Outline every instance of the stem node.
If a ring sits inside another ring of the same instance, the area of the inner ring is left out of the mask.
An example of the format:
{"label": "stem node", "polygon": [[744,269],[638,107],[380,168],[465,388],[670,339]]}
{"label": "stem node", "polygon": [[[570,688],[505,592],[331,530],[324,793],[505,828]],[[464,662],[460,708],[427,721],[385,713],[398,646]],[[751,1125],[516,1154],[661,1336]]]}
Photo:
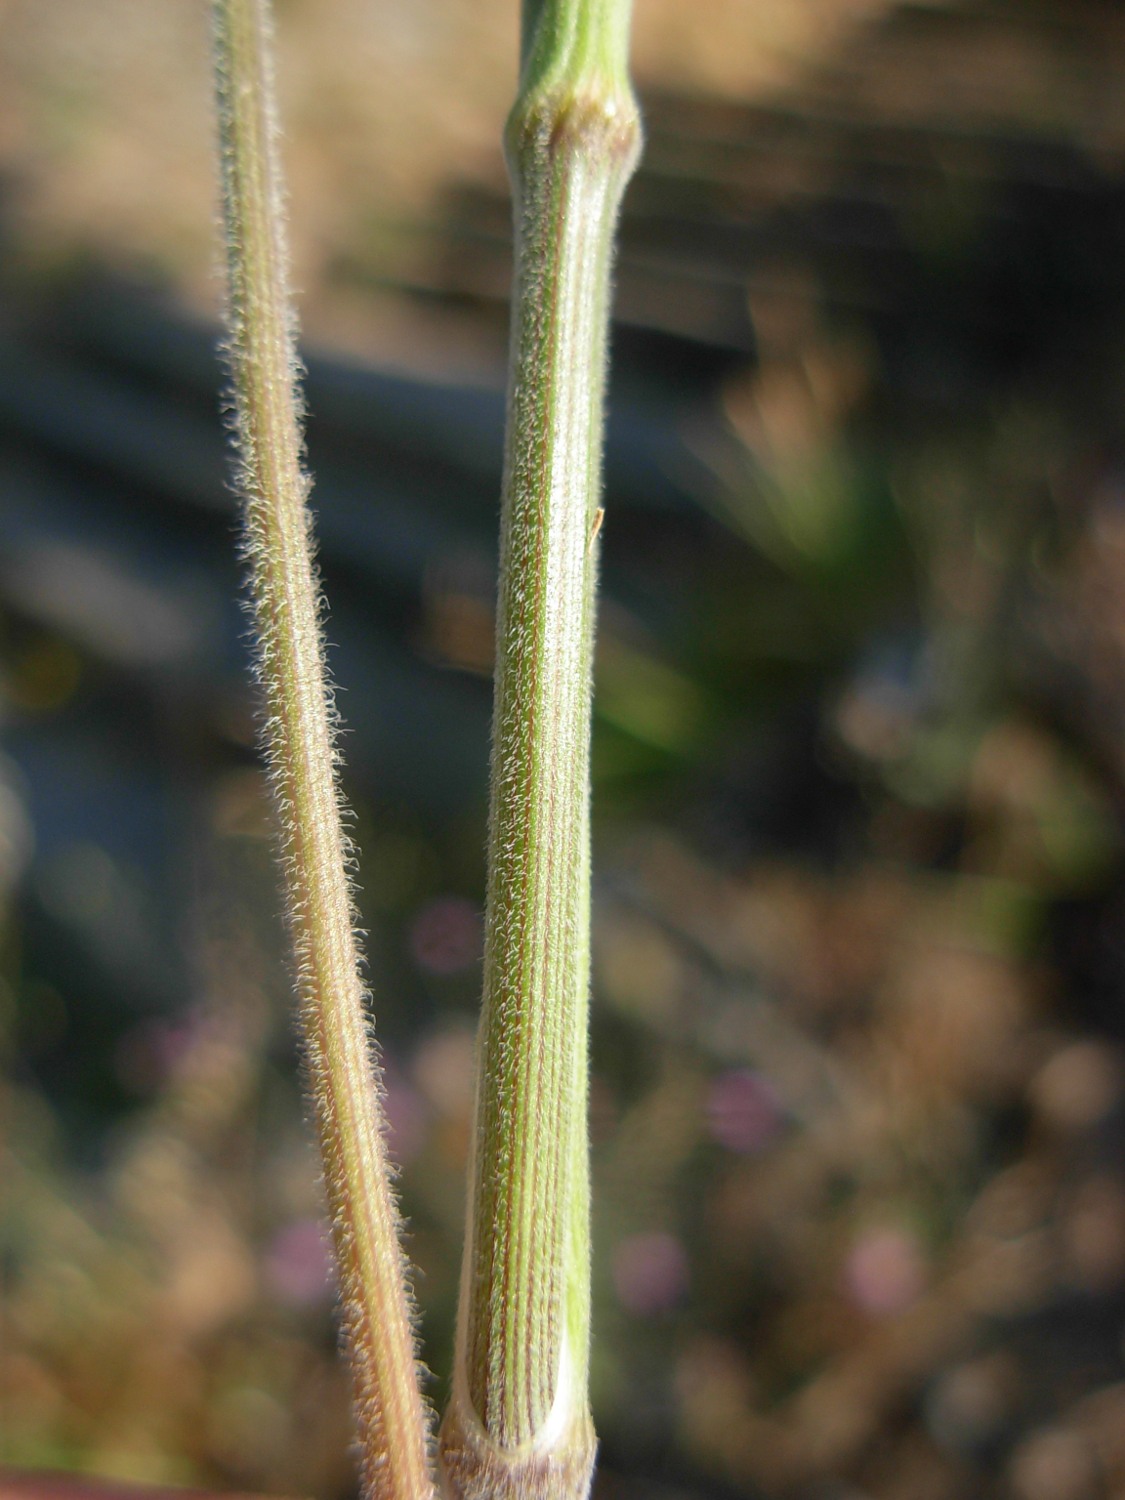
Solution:
{"label": "stem node", "polygon": [[518,105],[511,114],[505,132],[506,155],[512,178],[522,180],[535,172],[543,160],[574,157],[625,182],[633,170],[642,145],[639,113],[631,93],[607,95],[561,92],[550,95],[538,95]]}

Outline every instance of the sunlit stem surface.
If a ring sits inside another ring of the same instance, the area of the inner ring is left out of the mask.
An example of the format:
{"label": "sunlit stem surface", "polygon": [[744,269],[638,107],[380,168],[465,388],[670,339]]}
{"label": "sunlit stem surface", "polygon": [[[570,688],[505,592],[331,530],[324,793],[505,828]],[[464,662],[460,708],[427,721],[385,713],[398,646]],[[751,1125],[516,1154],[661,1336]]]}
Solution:
{"label": "sunlit stem surface", "polygon": [[306,1054],[322,1154],[355,1388],[361,1459],[366,1493],[378,1500],[425,1500],[434,1493],[428,1470],[426,1414],[420,1395],[397,1212],[390,1184],[376,1071],[368,1037],[335,768],[332,707],[323,659],[319,596],[312,563],[296,376],[297,368],[269,46],[268,0],[215,0],[213,11],[228,283],[228,317],[247,557],[250,565],[260,673],[267,713],[263,736],[280,821],[286,900],[294,950]]}
{"label": "sunlit stem surface", "polygon": [[621,197],[639,152],[640,122],[627,74],[628,0],[526,0],[521,88],[507,128],[506,149],[514,193],[516,261],[502,520],[483,1012],[480,1030],[475,1144],[453,1398],[439,1439],[444,1483],[456,1500],[573,1499],[588,1492],[595,1451],[587,1397],[589,1326],[589,1204],[587,1124],[587,1006],[589,959],[589,770],[590,692],[611,249]]}

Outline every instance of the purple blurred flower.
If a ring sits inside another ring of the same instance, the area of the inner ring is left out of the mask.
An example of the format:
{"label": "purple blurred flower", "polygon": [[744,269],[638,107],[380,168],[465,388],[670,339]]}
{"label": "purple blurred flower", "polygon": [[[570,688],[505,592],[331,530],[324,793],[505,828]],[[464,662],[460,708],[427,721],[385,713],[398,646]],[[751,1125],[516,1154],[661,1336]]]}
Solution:
{"label": "purple blurred flower", "polygon": [[411,926],[410,939],[412,953],[419,967],[430,973],[444,977],[459,973],[469,968],[478,960],[481,949],[481,921],[478,911],[467,899],[454,896],[443,896],[428,902],[417,913]]}
{"label": "purple blurred flower", "polygon": [[780,1098],[771,1082],[761,1074],[749,1069],[733,1069],[718,1075],[711,1084],[705,1107],[709,1133],[716,1142],[733,1152],[752,1155],[761,1151],[780,1133],[784,1123],[784,1114]]}
{"label": "purple blurred flower", "polygon": [[282,1302],[297,1306],[307,1306],[326,1299],[331,1295],[333,1286],[333,1267],[327,1227],[320,1219],[307,1218],[292,1222],[280,1229],[267,1249],[265,1257],[265,1272],[271,1287]]}
{"label": "purple blurred flower", "polygon": [[384,1090],[383,1100],[391,1155],[397,1164],[402,1165],[413,1159],[424,1146],[430,1123],[430,1113],[424,1100],[412,1084],[384,1058],[383,1080]]}
{"label": "purple blurred flower", "polygon": [[649,1232],[628,1237],[619,1242],[613,1254],[612,1273],[618,1299],[627,1310],[637,1316],[651,1317],[667,1311],[677,1304],[686,1294],[689,1278],[687,1258],[683,1246],[677,1238],[666,1232]]}
{"label": "purple blurred flower", "polygon": [[114,1056],[114,1070],[119,1081],[131,1092],[141,1096],[154,1093],[166,1084],[210,1030],[214,1030],[214,1022],[199,1009],[179,1018],[152,1018],[141,1021],[126,1031],[119,1041]]}

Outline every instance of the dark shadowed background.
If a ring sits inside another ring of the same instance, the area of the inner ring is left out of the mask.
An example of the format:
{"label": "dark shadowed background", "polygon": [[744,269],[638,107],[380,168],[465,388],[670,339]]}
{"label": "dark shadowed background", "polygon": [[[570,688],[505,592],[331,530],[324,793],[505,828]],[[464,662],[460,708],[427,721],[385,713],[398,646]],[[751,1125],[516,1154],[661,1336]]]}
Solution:
{"label": "dark shadowed background", "polygon": [[[1115,1500],[1125,1486],[1125,14],[1095,0],[890,3],[886,0],[638,0],[636,58],[649,142],[623,221],[606,473],[604,579],[596,695],[593,1078],[597,1500]],[[300,1101],[220,412],[205,6],[192,0],[0,0],[0,1234],[0,1461],[107,1476],[342,1500],[352,1494],[346,1378],[337,1362],[317,1172]],[[494,573],[509,245],[499,128],[514,87],[515,5],[498,0],[279,0],[280,76],[308,368],[309,444],[375,1006],[434,1400],[443,1403],[456,1288],[479,964]]]}

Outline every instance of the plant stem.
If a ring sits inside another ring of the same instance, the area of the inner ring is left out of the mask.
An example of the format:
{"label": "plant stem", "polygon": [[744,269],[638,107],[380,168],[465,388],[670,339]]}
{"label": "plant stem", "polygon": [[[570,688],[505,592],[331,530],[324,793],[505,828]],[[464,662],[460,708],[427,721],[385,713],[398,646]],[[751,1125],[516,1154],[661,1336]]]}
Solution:
{"label": "plant stem", "polygon": [[323,658],[320,599],[312,563],[297,384],[295,322],[288,291],[288,258],[272,79],[269,0],[215,0],[213,8],[228,284],[228,319],[245,528],[266,718],[263,736],[280,824],[288,921],[293,944],[306,1055],[320,1141],[354,1382],[363,1475],[367,1494],[380,1500],[427,1500],[434,1492],[428,1469],[426,1414],[420,1392],[396,1205],[392,1193],[377,1072],[368,1035],[351,892],[344,868],[350,847],[342,828],[333,739],[334,712]]}
{"label": "plant stem", "polygon": [[457,1500],[575,1500],[588,1494],[595,1441],[587,1399],[589,1324],[589,1203],[586,1105],[589,938],[588,814],[590,695],[607,329],[613,235],[623,191],[639,154],[640,122],[627,75],[628,0],[524,0],[523,77],[505,138],[514,198],[516,261],[501,541],[483,1010],[479,1044],[476,1132],[453,1395],[439,1441],[444,1481]]}

